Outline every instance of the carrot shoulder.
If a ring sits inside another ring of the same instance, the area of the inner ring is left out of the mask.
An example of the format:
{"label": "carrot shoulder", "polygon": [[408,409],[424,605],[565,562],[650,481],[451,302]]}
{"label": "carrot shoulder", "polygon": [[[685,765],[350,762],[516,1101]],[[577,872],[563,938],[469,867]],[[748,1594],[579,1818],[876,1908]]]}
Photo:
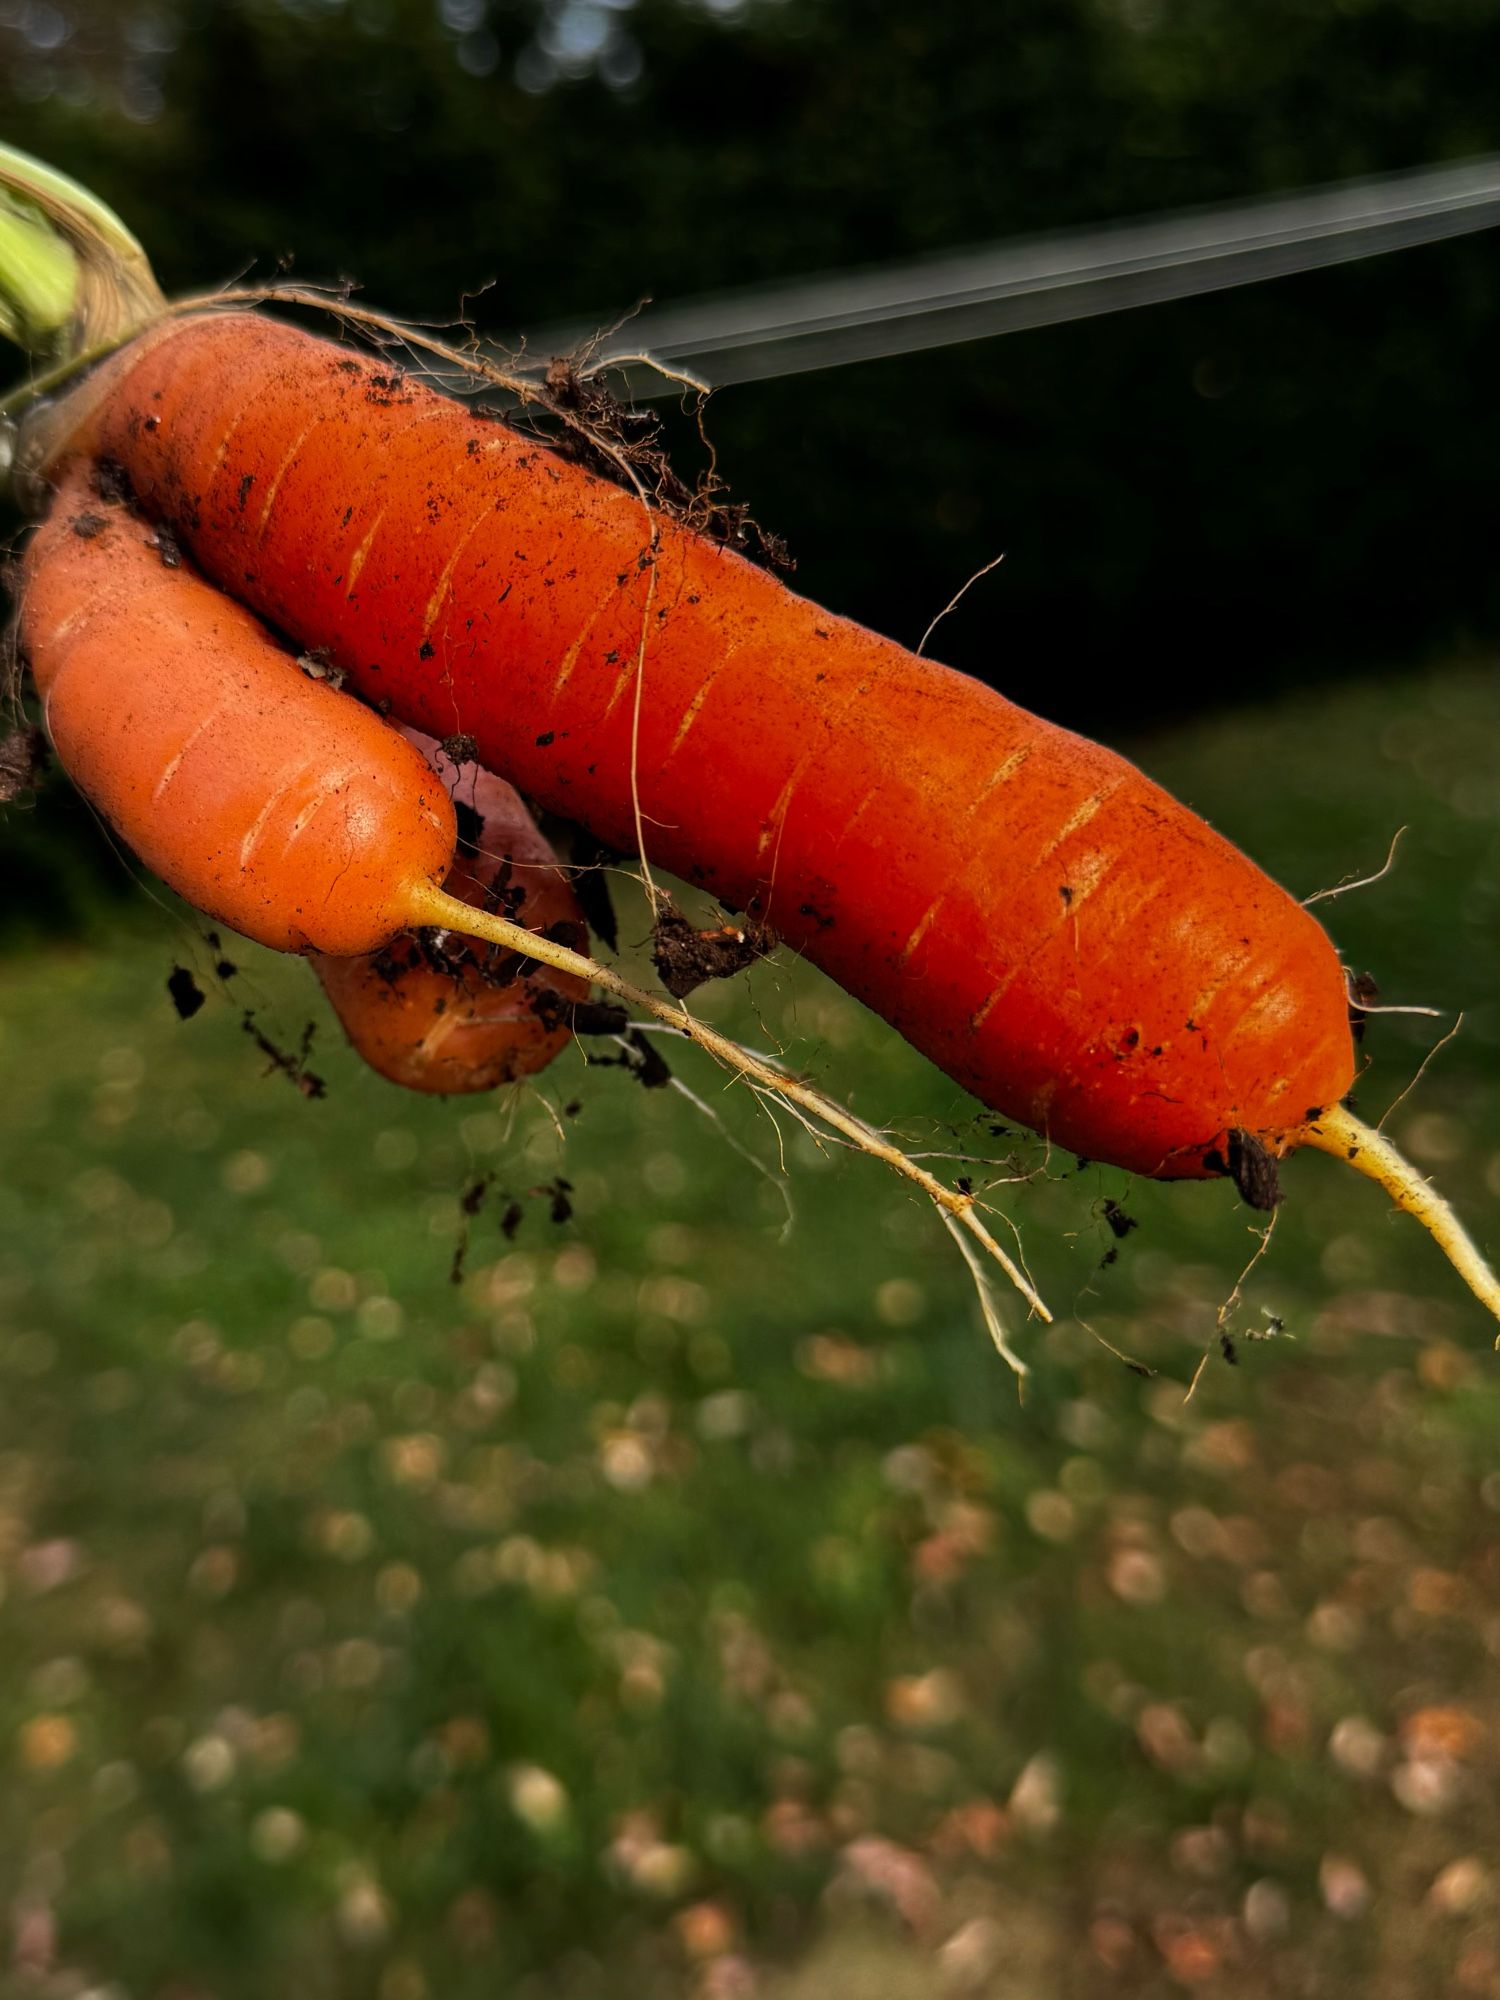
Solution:
{"label": "carrot shoulder", "polygon": [[816,607],[738,557],[645,510],[635,497],[363,356],[263,318],[225,312],[166,324],[111,361],[91,386],[77,441],[123,464],[143,506],[179,531],[209,575],[303,643],[327,646],[359,691],[419,728],[472,734],[482,759],[536,800],[628,848],[640,827],[651,859],[763,918],[988,1104],[1084,1154],[1159,1176],[1221,1171],[1233,1132],[1252,1134],[1273,1152],[1348,1090],[1354,1068],[1341,966],[1321,926],[1246,858],[1117,755],[1035,718],[988,688]]}

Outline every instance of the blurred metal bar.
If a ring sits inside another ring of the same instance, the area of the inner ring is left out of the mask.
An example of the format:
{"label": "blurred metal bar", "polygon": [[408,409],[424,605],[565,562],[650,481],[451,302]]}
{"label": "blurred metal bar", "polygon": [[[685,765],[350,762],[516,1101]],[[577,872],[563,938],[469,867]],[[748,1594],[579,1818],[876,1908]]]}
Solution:
{"label": "blurred metal bar", "polygon": [[1500,225],[1500,155],[1449,165],[952,252],[897,265],[773,283],[645,310],[600,340],[598,322],[554,325],[526,338],[529,354],[552,357],[592,345],[592,365],[616,360],[635,395],[662,394],[661,378],[631,358],[645,353],[716,388],[928,349],[1248,284]]}

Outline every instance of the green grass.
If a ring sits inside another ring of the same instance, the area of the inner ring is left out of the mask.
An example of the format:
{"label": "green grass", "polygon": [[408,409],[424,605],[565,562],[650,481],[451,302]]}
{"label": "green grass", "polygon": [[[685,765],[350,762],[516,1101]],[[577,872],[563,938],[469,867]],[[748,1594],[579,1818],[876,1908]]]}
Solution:
{"label": "green grass", "polygon": [[[1367,1184],[1310,1155],[1287,1169],[1288,1201],[1235,1325],[1288,1332],[1212,1362],[1190,1407],[1181,1394],[1255,1238],[1226,1186],[1147,1187],[1094,1167],[1002,1193],[1058,1326],[1016,1329],[1036,1368],[1025,1408],[981,1330],[963,1266],[932,1215],[877,1169],[785,1136],[795,1226],[783,1240],[783,1197],[688,1100],[567,1059],[517,1102],[430,1104],[385,1086],[318,1034],[319,1103],[265,1072],[238,1011],[290,1046],[316,1006],[307,968],[245,947],[223,996],[179,1023],[164,988],[174,956],[212,984],[202,939],[141,898],[120,934],[0,962],[0,1662],[0,1871],[21,1991],[232,2000],[274,1992],[403,1999],[742,1991],[734,1962],[805,1965],[785,1993],[945,1992],[963,1955],[987,1994],[1500,1991],[1489,1859],[1499,1843],[1499,1387],[1486,1322],[1427,1241]],[[1465,1009],[1465,1028],[1394,1117],[1394,1133],[1498,1248],[1500,700],[1478,666],[1280,702],[1140,747],[1142,761],[1301,894],[1378,865],[1396,825],[1412,827],[1391,879],[1325,909],[1342,947],[1391,1000]],[[816,1072],[920,1146],[972,1140],[964,1101],[867,1014],[807,972],[770,967],[707,1004],[747,1040],[793,1044]],[[1383,1110],[1444,1024],[1398,1015],[1376,1022],[1361,1107]],[[776,1133],[704,1064],[676,1064],[737,1139],[775,1167]],[[459,1287],[448,1282],[463,1189],[493,1171]],[[1140,1224],[1108,1268],[1104,1198],[1124,1199]],[[545,1188],[570,1180],[574,1217],[555,1223]],[[1160,1372],[1138,1378],[1077,1321]],[[497,1227],[509,1196],[525,1210],[514,1244]]]}

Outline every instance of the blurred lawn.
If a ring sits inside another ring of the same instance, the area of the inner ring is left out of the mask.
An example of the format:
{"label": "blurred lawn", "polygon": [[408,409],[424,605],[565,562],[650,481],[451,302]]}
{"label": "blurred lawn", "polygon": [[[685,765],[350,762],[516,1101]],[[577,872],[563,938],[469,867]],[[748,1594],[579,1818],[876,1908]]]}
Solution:
{"label": "blurred lawn", "polygon": [[[0,1739],[7,1770],[0,1802],[0,1991],[126,2000],[236,2000],[273,1992],[402,2000],[617,1995],[815,1995],[1500,1994],[1499,1377],[1485,1320],[1421,1233],[1325,1158],[1294,1163],[1275,1240],[1235,1317],[1243,1335],[1285,1324],[1182,1392],[1254,1237],[1226,1186],[1145,1187],[1095,1167],[1002,1194],[1059,1325],[1018,1333],[1037,1366],[1025,1408],[980,1328],[963,1266],[936,1220],[877,1170],[786,1136],[795,1228],[781,1241],[782,1198],[690,1101],[566,1059],[517,1102],[430,1104],[378,1083],[319,1031],[320,1103],[265,1072],[238,1013],[293,1046],[315,1005],[307,968],[237,945],[238,975],[186,1024],[164,989],[174,957],[214,983],[202,938],[140,896],[126,933],[0,962]],[[1324,910],[1352,964],[1376,971],[1385,999],[1465,1009],[1467,1018],[1391,1128],[1500,1251],[1500,695],[1479,666],[1287,700],[1137,748],[1144,763],[1302,894],[1378,865],[1396,825],[1412,827],[1392,878]],[[773,966],[704,1005],[749,1040],[784,1043],[920,1146],[972,1140],[962,1100],[875,1021],[812,975]],[[1379,1113],[1444,1024],[1396,1015],[1374,1023],[1362,1109]],[[676,1065],[738,1140],[775,1166],[775,1133],[698,1059]],[[464,1188],[493,1170],[460,1287],[448,1282]],[[1140,1220],[1110,1267],[1106,1197]],[[1141,1379],[1078,1326],[1076,1316],[1160,1373]],[[572,1221],[550,1217],[556,1177],[572,1183]],[[512,1246],[498,1228],[509,1198],[525,1211]]]}

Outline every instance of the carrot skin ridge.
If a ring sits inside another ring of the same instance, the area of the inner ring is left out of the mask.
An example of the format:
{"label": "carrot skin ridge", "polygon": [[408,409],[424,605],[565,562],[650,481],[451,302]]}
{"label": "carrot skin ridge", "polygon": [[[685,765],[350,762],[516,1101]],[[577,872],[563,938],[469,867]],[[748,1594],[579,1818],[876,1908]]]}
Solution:
{"label": "carrot skin ridge", "polygon": [[303,644],[328,646],[356,689],[418,729],[472,734],[482,760],[535,800],[621,847],[635,844],[629,747],[644,607],[650,590],[640,710],[639,801],[650,859],[766,921],[988,1105],[1086,1156],[1157,1176],[1203,1175],[1236,1128],[1279,1150],[1312,1106],[1338,1102],[1354,1075],[1342,972],[1319,924],[1208,826],[1113,753],[1031,716],[989,689],[812,605],[733,554],[643,510],[630,495],[370,359],[264,318],[222,313],[176,323],[104,363],[76,443],[122,463],[143,505],[178,531],[209,576]]}

